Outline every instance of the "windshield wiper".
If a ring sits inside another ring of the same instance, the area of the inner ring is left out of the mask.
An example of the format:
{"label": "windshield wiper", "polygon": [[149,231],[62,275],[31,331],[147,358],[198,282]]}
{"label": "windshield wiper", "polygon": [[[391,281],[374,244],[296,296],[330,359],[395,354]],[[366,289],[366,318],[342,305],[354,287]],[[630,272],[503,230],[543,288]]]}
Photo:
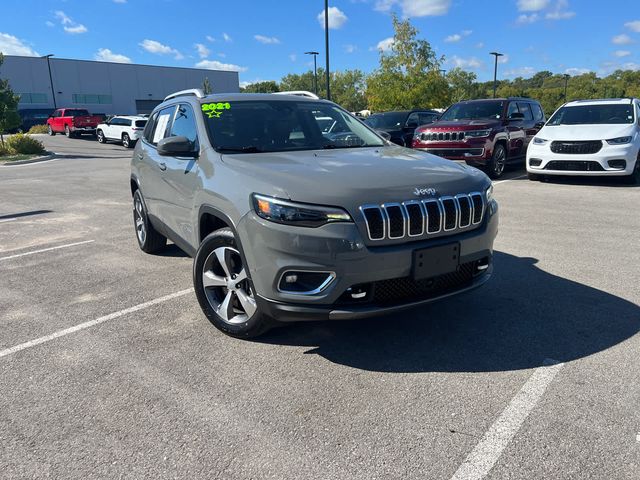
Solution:
{"label": "windshield wiper", "polygon": [[224,146],[219,146],[215,148],[219,152],[229,152],[252,153],[260,153],[264,151],[258,147],[254,146],[244,146],[240,147]]}

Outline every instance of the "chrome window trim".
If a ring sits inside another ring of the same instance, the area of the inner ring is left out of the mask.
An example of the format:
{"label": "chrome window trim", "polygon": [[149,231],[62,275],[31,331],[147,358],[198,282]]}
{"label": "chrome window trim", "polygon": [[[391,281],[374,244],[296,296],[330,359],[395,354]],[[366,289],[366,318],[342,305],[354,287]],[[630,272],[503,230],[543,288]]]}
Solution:
{"label": "chrome window trim", "polygon": [[[367,234],[370,241],[380,241],[386,239],[386,226],[387,222],[385,213],[381,206],[372,204],[368,204],[359,207],[361,214],[364,219],[367,230]],[[365,211],[369,209],[377,209],[380,213],[383,225],[383,232],[381,238],[372,238],[370,228]]]}
{"label": "chrome window trim", "polygon": [[[424,207],[426,219],[426,231],[427,235],[440,233],[442,231],[443,223],[443,219],[444,215],[443,208],[438,199],[427,199],[422,201]],[[435,203],[438,209],[440,214],[439,219],[438,229],[434,231],[428,231],[429,222],[429,218],[428,211],[426,205],[428,203]]]}
{"label": "chrome window trim", "polygon": [[[322,292],[334,281],[337,276],[335,272],[331,271],[303,270],[285,270],[280,276],[277,283],[277,291],[284,294],[305,296],[316,295]],[[315,289],[307,291],[299,292],[294,292],[280,289],[280,285],[285,275],[290,272],[299,273],[325,273],[329,276]]]}
{"label": "chrome window trim", "polygon": [[[388,239],[393,240],[403,238],[406,236],[407,227],[408,219],[408,215],[403,207],[401,203],[386,203],[382,205],[382,209],[386,217],[387,223],[387,235]],[[399,207],[403,218],[403,225],[402,234],[399,236],[391,236],[391,221],[387,209],[390,207]]]}
{"label": "chrome window trim", "polygon": [[[440,203],[442,204],[443,220],[442,225],[445,232],[456,230],[458,228],[459,214],[459,210],[457,202],[454,196],[444,196],[439,198]],[[449,200],[453,201],[454,208],[455,212],[455,220],[453,228],[446,228],[447,223],[446,210],[444,206],[444,202]]]}
{"label": "chrome window trim", "polygon": [[[402,206],[407,215],[407,225],[406,232],[409,237],[416,237],[421,236],[425,234],[425,220],[427,216],[426,212],[423,205],[421,201],[417,200],[412,200],[408,201],[402,202]],[[411,234],[411,221],[408,209],[406,207],[409,205],[418,205],[421,213],[421,230],[419,234]]]}

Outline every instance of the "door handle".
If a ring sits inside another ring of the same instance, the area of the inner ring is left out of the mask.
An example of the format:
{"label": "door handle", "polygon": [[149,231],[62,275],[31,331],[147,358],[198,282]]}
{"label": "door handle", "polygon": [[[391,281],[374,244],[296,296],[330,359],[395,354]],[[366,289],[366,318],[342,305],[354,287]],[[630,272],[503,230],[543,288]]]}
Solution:
{"label": "door handle", "polygon": [[166,163],[162,162],[163,163],[159,163],[159,166],[160,170],[165,171],[167,168]]}

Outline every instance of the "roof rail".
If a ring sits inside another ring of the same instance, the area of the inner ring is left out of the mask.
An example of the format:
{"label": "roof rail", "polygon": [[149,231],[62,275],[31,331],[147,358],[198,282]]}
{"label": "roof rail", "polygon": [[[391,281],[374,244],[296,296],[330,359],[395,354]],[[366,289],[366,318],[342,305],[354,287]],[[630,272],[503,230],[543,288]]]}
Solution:
{"label": "roof rail", "polygon": [[282,95],[287,95],[300,96],[314,99],[318,100],[320,98],[312,92],[299,90],[300,91],[291,91],[275,92],[275,94]]}
{"label": "roof rail", "polygon": [[194,89],[191,89],[183,90],[170,94],[164,98],[164,101],[181,96],[195,96],[198,98],[204,98],[205,95],[202,89],[196,89],[198,88]]}

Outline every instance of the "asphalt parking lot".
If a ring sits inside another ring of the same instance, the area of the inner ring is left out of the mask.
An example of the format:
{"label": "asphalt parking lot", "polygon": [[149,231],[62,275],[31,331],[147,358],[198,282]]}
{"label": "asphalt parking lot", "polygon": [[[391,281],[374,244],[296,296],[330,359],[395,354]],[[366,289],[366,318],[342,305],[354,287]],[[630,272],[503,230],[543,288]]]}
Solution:
{"label": "asphalt parking lot", "polygon": [[254,341],[234,340],[214,329],[201,312],[191,288],[191,260],[174,246],[154,257],[138,250],[132,227],[129,184],[130,152],[117,145],[60,136],[43,138],[48,148],[61,154],[55,161],[0,169],[0,478],[30,478],[413,479],[543,479],[637,479],[640,471],[640,240],[639,189],[613,181],[577,181],[529,182],[520,170],[511,172],[494,187],[502,211],[493,278],[483,288],[407,314],[364,321],[297,324],[278,329]]}

